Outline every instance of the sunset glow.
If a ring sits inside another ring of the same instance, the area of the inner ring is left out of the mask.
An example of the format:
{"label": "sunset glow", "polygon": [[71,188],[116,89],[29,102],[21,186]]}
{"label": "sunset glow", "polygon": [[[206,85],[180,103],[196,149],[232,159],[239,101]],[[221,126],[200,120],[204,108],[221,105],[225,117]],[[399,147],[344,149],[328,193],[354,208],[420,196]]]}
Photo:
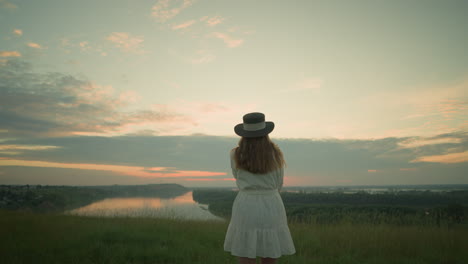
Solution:
{"label": "sunset glow", "polygon": [[468,183],[468,64],[467,1],[355,1],[280,1],[270,4],[258,1],[170,0],[133,1],[29,1],[9,0],[1,2],[0,53],[0,184],[62,184],[66,185],[174,183],[190,186],[236,186],[231,171],[228,153],[240,140],[233,130],[247,112],[263,112],[276,126],[270,136],[286,154],[285,185],[420,184]]}
{"label": "sunset glow", "polygon": [[[223,172],[195,171],[187,171],[170,169],[165,167],[160,167],[156,168],[154,167],[147,169],[144,167],[128,166],[97,164],[87,164],[67,163],[45,162],[41,161],[21,160],[0,159],[0,166],[14,166],[37,167],[66,168],[70,169],[91,170],[102,170],[130,176],[143,177],[165,178],[176,177],[195,177],[218,176],[227,175]],[[163,172],[153,172],[155,171],[165,171]]]}

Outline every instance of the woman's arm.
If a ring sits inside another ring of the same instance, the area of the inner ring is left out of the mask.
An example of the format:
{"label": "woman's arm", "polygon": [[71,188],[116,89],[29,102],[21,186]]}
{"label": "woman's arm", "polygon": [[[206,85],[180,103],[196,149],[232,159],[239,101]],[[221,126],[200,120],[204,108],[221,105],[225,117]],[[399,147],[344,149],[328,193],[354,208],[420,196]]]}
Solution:
{"label": "woman's arm", "polygon": [[237,171],[234,159],[234,150],[236,149],[232,149],[230,152],[230,161],[231,165],[232,173],[235,179],[237,179]]}
{"label": "woman's arm", "polygon": [[279,172],[279,182],[278,191],[281,191],[283,185],[284,171],[284,167],[282,167]]}

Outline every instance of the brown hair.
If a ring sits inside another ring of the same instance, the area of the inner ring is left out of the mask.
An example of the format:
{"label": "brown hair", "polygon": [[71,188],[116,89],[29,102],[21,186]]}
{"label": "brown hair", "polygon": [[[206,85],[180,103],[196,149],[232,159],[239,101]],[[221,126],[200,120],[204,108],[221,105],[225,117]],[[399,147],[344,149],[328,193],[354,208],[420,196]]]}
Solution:
{"label": "brown hair", "polygon": [[253,173],[263,174],[284,167],[285,163],[282,151],[279,148],[275,143],[271,141],[268,135],[267,136],[248,138],[250,137],[243,137],[239,140],[238,147],[235,148],[234,158],[237,168],[243,169]]}

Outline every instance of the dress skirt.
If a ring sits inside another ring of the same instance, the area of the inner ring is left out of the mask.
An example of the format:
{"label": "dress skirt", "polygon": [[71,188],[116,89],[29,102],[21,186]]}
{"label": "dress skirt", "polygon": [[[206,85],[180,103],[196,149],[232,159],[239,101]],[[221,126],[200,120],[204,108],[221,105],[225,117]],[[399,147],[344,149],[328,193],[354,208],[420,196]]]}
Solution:
{"label": "dress skirt", "polygon": [[259,257],[278,258],[282,255],[290,255],[295,253],[295,247],[287,223],[287,219],[284,205],[278,190],[242,190],[238,192],[233,204],[231,219],[227,231],[224,243],[224,250],[231,252],[233,256],[253,258]]}

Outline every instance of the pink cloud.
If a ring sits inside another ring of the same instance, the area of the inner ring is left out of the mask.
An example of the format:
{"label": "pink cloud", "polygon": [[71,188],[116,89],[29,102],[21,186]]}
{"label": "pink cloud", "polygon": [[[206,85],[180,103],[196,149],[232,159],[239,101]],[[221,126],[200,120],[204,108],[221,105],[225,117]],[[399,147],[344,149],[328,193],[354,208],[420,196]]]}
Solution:
{"label": "pink cloud", "polygon": [[40,44],[32,42],[28,42],[30,43],[27,43],[27,47],[28,46],[32,48],[38,49],[42,49],[42,46]]}
{"label": "pink cloud", "polygon": [[21,57],[21,56],[20,52],[16,51],[0,51],[0,57]]}
{"label": "pink cloud", "polygon": [[217,25],[223,22],[224,20],[225,19],[220,16],[214,16],[216,17],[207,18],[206,22],[208,26],[211,26],[212,27]]}
{"label": "pink cloud", "polygon": [[233,48],[238,47],[243,44],[244,40],[242,39],[235,39],[232,37],[224,33],[216,32],[212,33],[212,35],[216,38],[218,38],[224,41],[224,43],[228,46],[226,47]]}
{"label": "pink cloud", "polygon": [[[125,109],[138,101],[140,97],[135,91],[130,90],[117,94],[114,88],[110,85],[100,85],[85,79],[78,79],[68,75],[65,79],[63,74],[58,73],[49,77],[48,81],[57,83],[45,91],[40,85],[45,77],[39,73],[20,72],[10,77],[11,82],[16,82],[18,87],[11,92],[0,94],[0,104],[4,112],[22,116],[31,120],[26,128],[22,122],[13,122],[7,132],[15,135],[56,136],[83,135],[106,136],[112,136],[151,130],[156,134],[177,133],[182,129],[193,127],[195,123],[191,117],[159,107],[154,109],[142,108],[130,111]],[[5,67],[14,67],[6,63]],[[2,71],[9,70],[2,66]]]}
{"label": "pink cloud", "polygon": [[65,163],[30,160],[20,160],[1,158],[0,161],[0,166],[12,166],[35,167],[63,168],[72,169],[90,170],[109,171],[119,174],[137,177],[160,178],[196,177],[200,177],[223,176],[227,174],[224,172],[201,171],[187,170],[175,170],[170,167],[154,167],[148,168],[140,166],[125,166],[121,165],[99,164],[73,163]]}
{"label": "pink cloud", "polygon": [[125,52],[129,52],[141,54],[145,52],[143,51],[142,46],[142,42],[144,41],[143,36],[133,36],[126,32],[112,32],[106,39],[111,42],[115,44],[115,46],[119,48],[123,51]]}
{"label": "pink cloud", "polygon": [[22,36],[23,35],[23,31],[20,29],[15,29],[14,28],[13,33],[18,36]]}
{"label": "pink cloud", "polygon": [[194,64],[203,64],[211,62],[216,59],[216,56],[212,54],[213,53],[209,50],[203,49],[198,50],[193,54],[188,55],[184,54],[182,54],[178,51],[174,49],[170,49],[169,52],[170,54],[187,63]]}
{"label": "pink cloud", "polygon": [[201,64],[208,63],[214,60],[215,60],[216,56],[211,53],[210,51],[206,50],[198,50],[194,56],[189,59],[191,64]]}
{"label": "pink cloud", "polygon": [[411,163],[420,162],[424,162],[445,163],[443,164],[459,163],[468,162],[468,151],[463,152],[453,153],[448,154],[438,155],[422,156],[410,161]]}
{"label": "pink cloud", "polygon": [[174,25],[172,28],[173,30],[184,29],[185,29],[193,25],[196,21],[194,20],[191,20],[187,21],[183,23],[178,25]]}
{"label": "pink cloud", "polygon": [[370,173],[374,173],[378,171],[375,169],[368,169],[369,174]]}
{"label": "pink cloud", "polygon": [[0,0],[0,8],[11,9],[16,9],[17,7],[16,5],[11,3],[6,0]]}
{"label": "pink cloud", "polygon": [[60,148],[61,147],[56,146],[38,145],[0,145],[0,150],[44,150]]}
{"label": "pink cloud", "polygon": [[78,45],[82,51],[86,51],[91,50],[91,46],[90,46],[88,41],[80,41],[78,44]]}
{"label": "pink cloud", "polygon": [[198,134],[225,135],[232,135],[231,125],[242,121],[242,115],[246,112],[252,112],[258,110],[258,105],[253,103],[232,103],[224,101],[210,102],[212,101],[189,101],[180,99],[166,104],[165,107],[170,111],[180,113],[181,115],[186,116],[192,121],[193,126],[186,126],[184,130],[179,132],[182,134],[189,134],[187,135]]}
{"label": "pink cloud", "polygon": [[146,169],[149,171],[163,171],[167,169],[174,169],[171,167],[153,167]]}
{"label": "pink cloud", "polygon": [[448,137],[444,138],[429,138],[413,137],[396,143],[398,144],[400,149],[409,148],[413,148],[430,145],[442,144],[453,143],[455,144],[462,143],[463,140],[460,138],[452,138]]}
{"label": "pink cloud", "polygon": [[136,91],[132,90],[126,90],[128,91],[121,92],[119,96],[119,101],[127,103],[135,103],[139,101],[142,97]]}
{"label": "pink cloud", "polygon": [[[405,92],[389,89],[364,96],[359,100],[355,104],[364,106],[368,109],[373,109],[375,113],[382,111],[394,114],[393,120],[389,120],[392,116],[386,117],[386,122],[394,122],[394,127],[399,126],[398,128],[394,128],[383,131],[379,136],[384,137],[402,137],[419,135],[420,136],[429,136],[438,134],[449,133],[454,131],[466,129],[466,116],[468,116],[468,99],[466,91],[466,87],[468,87],[468,77],[456,83],[449,83],[441,85],[437,85],[416,87],[406,87]],[[394,109],[399,109],[399,111],[394,111]],[[411,124],[420,124],[415,126]]]}
{"label": "pink cloud", "polygon": [[194,1],[192,0],[160,0],[152,7],[152,11],[151,15],[158,21],[161,22],[165,22],[170,19],[171,19],[177,15],[184,9],[188,8],[192,5]]}

